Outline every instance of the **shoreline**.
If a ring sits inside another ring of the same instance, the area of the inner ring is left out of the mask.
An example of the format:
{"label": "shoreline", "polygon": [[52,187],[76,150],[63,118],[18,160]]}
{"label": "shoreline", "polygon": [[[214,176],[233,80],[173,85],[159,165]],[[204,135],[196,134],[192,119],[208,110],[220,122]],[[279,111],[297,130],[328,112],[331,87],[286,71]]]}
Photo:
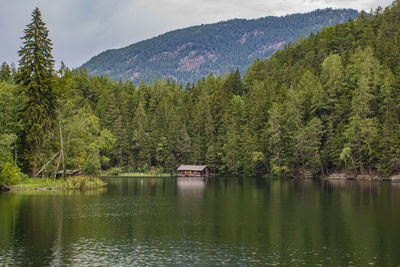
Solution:
{"label": "shoreline", "polygon": [[380,176],[377,174],[356,174],[349,172],[335,172],[327,176],[322,177],[321,180],[340,180],[344,181],[348,180],[349,181],[353,180],[358,181],[368,181],[389,182],[400,182],[400,174],[392,175],[388,177],[384,177]]}
{"label": "shoreline", "polygon": [[12,188],[8,191],[6,192],[19,191],[65,191],[69,189],[67,189],[56,187],[39,187],[27,188],[23,188],[15,187],[17,188],[11,187],[9,188]]}
{"label": "shoreline", "polygon": [[0,191],[10,192],[13,191],[55,191],[78,190],[95,190],[103,188],[108,184],[106,182],[97,177],[87,176],[76,176],[74,177],[69,177],[65,180],[59,180],[61,179],[55,181],[51,179],[45,178],[38,179],[30,178],[14,185],[0,184]]}
{"label": "shoreline", "polygon": [[[103,188],[107,185],[103,180],[100,184],[92,185],[88,187],[82,184],[78,184],[70,186],[66,186],[61,183],[60,186],[40,186],[40,181],[42,180],[38,180],[33,183],[28,183],[28,184],[33,186],[24,187],[27,183],[21,183],[14,186],[10,186],[5,184],[0,184],[0,192],[27,191],[57,191],[80,190],[84,191],[89,190],[95,190]],[[393,175],[388,177],[383,177],[376,174],[355,174],[351,172],[334,172],[329,175],[318,178],[316,178],[322,181],[362,181],[379,182],[383,182],[400,183],[400,174]],[[96,179],[111,177],[130,178],[128,177],[143,178],[160,178],[175,177],[173,176],[153,176],[147,175],[139,176],[121,175],[116,176],[101,176]],[[295,180],[311,180],[311,177],[296,177]],[[83,180],[89,180],[95,177],[79,176]],[[73,180],[72,176],[69,180]],[[62,181],[58,181],[55,183],[59,183]],[[38,186],[34,186],[36,182]],[[49,182],[53,182],[52,180]]]}
{"label": "shoreline", "polygon": [[115,175],[103,175],[99,177],[171,177],[171,174],[169,173],[133,173],[119,173]]}

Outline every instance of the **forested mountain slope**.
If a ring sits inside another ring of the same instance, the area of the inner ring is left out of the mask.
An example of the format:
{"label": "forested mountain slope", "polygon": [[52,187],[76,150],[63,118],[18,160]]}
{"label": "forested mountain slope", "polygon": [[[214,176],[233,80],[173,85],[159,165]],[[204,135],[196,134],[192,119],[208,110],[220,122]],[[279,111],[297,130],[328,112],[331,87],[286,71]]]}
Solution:
{"label": "forested mountain slope", "polygon": [[[64,135],[65,164],[67,169],[79,169],[89,173],[115,168],[126,171],[164,171],[173,173],[180,164],[206,164],[214,174],[301,176],[318,177],[336,172],[385,176],[400,174],[400,0],[396,0],[390,7],[377,9],[370,14],[362,13],[356,19],[324,29],[306,39],[287,45],[267,59],[254,61],[242,77],[238,70],[223,76],[207,75],[196,82],[185,86],[167,79],[155,79],[151,82],[136,85],[130,81],[120,82],[104,76],[90,76],[85,68],[72,71],[63,66],[54,77],[51,84],[57,97],[57,116],[49,117],[51,130],[42,133],[42,147],[37,166],[46,166],[44,174],[50,176],[58,170],[57,161],[48,162],[60,151],[60,132]],[[24,145],[24,129],[31,129],[21,124],[21,118],[32,118],[27,111],[25,87],[16,80],[22,70],[14,71],[3,63],[0,72],[0,107],[0,169],[6,170],[16,162],[28,174],[33,161]]]}
{"label": "forested mountain slope", "polygon": [[185,88],[173,82],[158,80],[147,85],[142,82],[136,90],[129,82],[122,84],[108,81],[104,78],[91,78],[97,85],[87,86],[92,89],[86,93],[91,98],[102,125],[113,133],[117,141],[112,153],[107,155],[110,166],[119,166],[130,169],[145,170],[153,166],[158,169],[172,172],[181,164],[206,164],[216,173],[256,175],[269,174],[294,176],[323,175],[337,171],[347,171],[355,173],[378,173],[383,176],[400,173],[400,27],[400,0],[384,10],[379,8],[370,14],[363,13],[355,20],[324,29],[318,33],[287,46],[268,59],[254,61],[242,78],[237,70],[224,77],[210,75]]}
{"label": "forested mountain slope", "polygon": [[138,83],[143,78],[147,83],[150,78],[170,78],[181,83],[194,82],[210,73],[221,75],[238,68],[243,73],[254,60],[258,58],[262,59],[270,56],[277,50],[302,36],[306,37],[312,32],[317,33],[322,27],[335,25],[346,21],[350,18],[355,18],[358,14],[357,10],[347,9],[334,10],[330,9],[323,9],[304,14],[295,14],[282,17],[267,17],[251,20],[237,19],[211,24],[198,26],[172,31],[148,40],[136,43],[124,48],[106,51],[94,57],[82,66],[88,69],[90,75],[106,75],[115,80],[128,80]]}

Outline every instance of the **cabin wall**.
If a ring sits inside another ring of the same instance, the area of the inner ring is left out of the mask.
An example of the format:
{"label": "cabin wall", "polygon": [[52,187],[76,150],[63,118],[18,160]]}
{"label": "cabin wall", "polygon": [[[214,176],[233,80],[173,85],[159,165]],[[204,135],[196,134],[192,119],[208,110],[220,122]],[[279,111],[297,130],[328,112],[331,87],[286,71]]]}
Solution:
{"label": "cabin wall", "polygon": [[209,174],[209,170],[207,167],[205,170],[201,171],[185,170],[179,170],[178,173],[179,175],[186,176],[208,176]]}

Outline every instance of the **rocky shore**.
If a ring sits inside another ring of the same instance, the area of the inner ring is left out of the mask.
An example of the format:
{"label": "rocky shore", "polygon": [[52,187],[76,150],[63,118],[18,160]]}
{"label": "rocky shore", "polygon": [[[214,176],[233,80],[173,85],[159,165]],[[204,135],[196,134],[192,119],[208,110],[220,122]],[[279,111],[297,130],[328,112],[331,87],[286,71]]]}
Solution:
{"label": "rocky shore", "polygon": [[388,177],[382,177],[375,173],[373,174],[355,174],[351,172],[335,172],[323,178],[325,180],[353,180],[374,181],[383,181],[400,182],[400,174],[393,175]]}

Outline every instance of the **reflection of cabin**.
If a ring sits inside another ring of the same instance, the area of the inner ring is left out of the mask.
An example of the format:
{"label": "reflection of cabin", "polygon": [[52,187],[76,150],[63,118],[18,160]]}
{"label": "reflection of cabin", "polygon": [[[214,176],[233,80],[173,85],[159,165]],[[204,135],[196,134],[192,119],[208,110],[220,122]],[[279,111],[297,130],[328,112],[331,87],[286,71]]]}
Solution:
{"label": "reflection of cabin", "polygon": [[[207,180],[209,180],[205,177],[179,177],[177,180],[177,187],[178,191],[177,191],[179,196],[187,197],[188,195],[193,196],[202,197],[207,185]],[[192,208],[192,203],[190,203],[190,208]],[[186,203],[186,201],[183,202]]]}
{"label": "reflection of cabin", "polygon": [[178,176],[209,176],[209,170],[207,166],[203,165],[182,165],[177,169],[178,173]]}

